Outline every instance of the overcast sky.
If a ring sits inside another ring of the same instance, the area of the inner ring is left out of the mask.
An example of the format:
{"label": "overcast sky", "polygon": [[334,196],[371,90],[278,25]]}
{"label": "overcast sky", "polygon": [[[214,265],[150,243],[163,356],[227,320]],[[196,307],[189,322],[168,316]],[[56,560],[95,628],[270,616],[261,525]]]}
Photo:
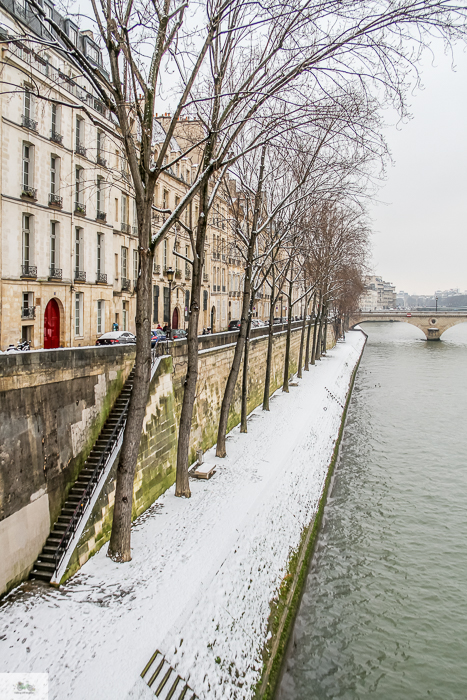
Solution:
{"label": "overcast sky", "polygon": [[413,118],[409,123],[387,129],[385,134],[396,164],[388,169],[387,181],[379,193],[379,199],[388,204],[372,205],[371,212],[373,223],[373,272],[396,285],[397,289],[412,293],[431,294],[436,290],[457,287],[463,292],[467,289],[467,199],[466,195],[467,147],[467,56],[460,48],[455,52],[456,72],[451,71],[451,62],[439,48],[434,67],[427,59],[423,71],[424,91],[419,91],[410,99]]}

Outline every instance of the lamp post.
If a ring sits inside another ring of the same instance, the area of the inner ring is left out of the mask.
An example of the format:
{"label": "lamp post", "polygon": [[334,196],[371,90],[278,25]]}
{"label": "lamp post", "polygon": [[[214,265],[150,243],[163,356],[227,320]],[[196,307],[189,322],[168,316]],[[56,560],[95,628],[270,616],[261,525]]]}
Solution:
{"label": "lamp post", "polygon": [[437,314],[438,299],[438,297],[435,298],[436,304],[435,311]]}
{"label": "lamp post", "polygon": [[169,340],[171,337],[171,294],[172,284],[174,277],[175,271],[169,266],[166,271],[167,273],[167,277],[169,285],[168,306],[168,333],[167,333]]}

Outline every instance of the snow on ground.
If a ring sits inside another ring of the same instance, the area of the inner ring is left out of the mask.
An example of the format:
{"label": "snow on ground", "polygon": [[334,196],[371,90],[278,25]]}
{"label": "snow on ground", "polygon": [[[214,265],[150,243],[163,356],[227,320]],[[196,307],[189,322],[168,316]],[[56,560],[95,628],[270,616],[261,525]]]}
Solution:
{"label": "snow on ground", "polygon": [[113,700],[154,698],[139,674],[158,648],[201,698],[248,698],[261,669],[261,651],[265,642],[269,605],[285,574],[290,553],[297,547],[304,527],[310,522],[319,501],[336,438],[350,378],[365,341],[361,332],[351,332],[336,346],[285,395],[279,390],[272,399],[270,413],[257,408],[250,417],[247,435],[234,428],[227,441],[228,458],[216,460],[214,449],[205,454],[205,462],[218,465],[216,473],[210,481],[191,480],[192,499],[175,499],[173,486],[133,525],[131,563],[119,565],[106,558],[106,546],[71,580],[59,590],[28,581],[10,594],[1,607],[0,672],[49,672],[50,700]]}

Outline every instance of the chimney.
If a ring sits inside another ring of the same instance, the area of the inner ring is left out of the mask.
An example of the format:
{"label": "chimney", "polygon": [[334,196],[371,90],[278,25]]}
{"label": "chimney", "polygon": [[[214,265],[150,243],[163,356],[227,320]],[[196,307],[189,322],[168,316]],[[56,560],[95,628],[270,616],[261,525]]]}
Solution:
{"label": "chimney", "polygon": [[93,41],[94,41],[94,39],[93,32],[90,30],[85,30],[81,32],[81,34],[89,38]]}

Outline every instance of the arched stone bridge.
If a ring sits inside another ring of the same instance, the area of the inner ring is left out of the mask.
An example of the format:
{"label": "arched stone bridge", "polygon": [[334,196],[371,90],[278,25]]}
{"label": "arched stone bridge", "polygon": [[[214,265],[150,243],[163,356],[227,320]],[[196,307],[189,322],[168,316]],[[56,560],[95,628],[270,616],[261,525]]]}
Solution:
{"label": "arched stone bridge", "polygon": [[451,327],[458,324],[467,322],[467,312],[422,312],[414,311],[410,312],[402,311],[374,311],[372,312],[356,312],[350,318],[349,326],[352,328],[357,325],[366,322],[385,322],[396,321],[405,322],[415,326],[422,330],[428,340],[439,340],[442,334]]}

